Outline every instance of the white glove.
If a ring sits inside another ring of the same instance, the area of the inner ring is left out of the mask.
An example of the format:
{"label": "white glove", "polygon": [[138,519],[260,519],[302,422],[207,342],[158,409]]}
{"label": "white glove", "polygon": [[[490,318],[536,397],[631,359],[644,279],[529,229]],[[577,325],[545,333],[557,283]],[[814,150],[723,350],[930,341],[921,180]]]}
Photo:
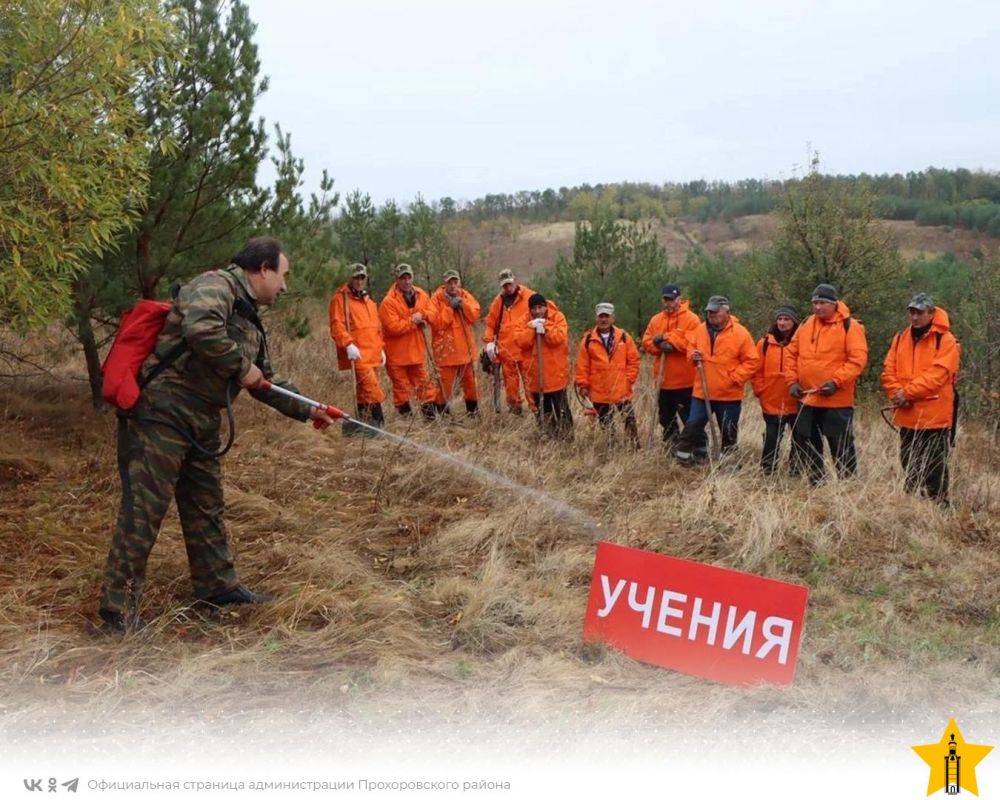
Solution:
{"label": "white glove", "polygon": [[359,349],[356,345],[352,343],[347,346],[346,350],[347,358],[351,361],[356,361],[361,359],[361,353]]}
{"label": "white glove", "polygon": [[529,325],[535,329],[536,333],[545,334],[545,324],[546,320],[543,318],[534,318],[529,321]]}
{"label": "white glove", "polygon": [[485,351],[491,360],[495,360],[497,353],[497,347],[496,343],[491,341],[485,345]]}
{"label": "white glove", "polygon": [[381,353],[381,366],[385,367],[386,363],[386,354],[384,350]]}

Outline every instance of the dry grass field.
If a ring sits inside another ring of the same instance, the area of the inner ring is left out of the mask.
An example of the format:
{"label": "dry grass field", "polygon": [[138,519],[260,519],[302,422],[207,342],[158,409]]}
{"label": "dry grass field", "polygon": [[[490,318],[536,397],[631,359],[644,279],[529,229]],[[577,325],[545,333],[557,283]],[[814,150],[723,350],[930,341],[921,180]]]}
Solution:
{"label": "dry grass field", "polygon": [[[224,466],[229,530],[242,580],[277,596],[273,605],[206,618],[192,611],[185,555],[176,517],[171,511],[151,559],[143,613],[154,621],[146,631],[116,641],[92,632],[100,579],[119,496],[111,414],[91,411],[74,362],[49,382],[7,384],[0,394],[0,725],[7,736],[18,736],[44,718],[49,731],[81,715],[127,714],[133,724],[179,709],[240,709],[249,697],[263,710],[305,702],[349,715],[405,715],[425,709],[457,717],[489,713],[526,724],[571,705],[590,715],[628,712],[637,717],[718,720],[763,711],[864,719],[915,707],[996,717],[1000,709],[1000,469],[985,426],[971,421],[962,431],[954,463],[954,511],[902,494],[893,433],[868,406],[859,421],[860,478],[812,489],[790,479],[764,480],[756,468],[762,427],[755,402],[746,402],[739,463],[710,473],[677,468],[659,449],[627,450],[608,440],[579,414],[574,444],[540,441],[533,420],[494,415],[487,402],[481,421],[468,420],[459,401],[451,423],[404,423],[390,414],[390,429],[535,489],[579,510],[568,516],[555,506],[388,440],[343,439],[338,431],[316,432],[243,397],[237,407],[238,439]],[[597,538],[806,584],[812,591],[798,673],[791,688],[732,689],[646,666],[580,640],[595,544]],[[311,395],[351,407],[350,389],[319,326],[312,338],[293,342],[274,337],[274,362]],[[649,374],[644,374],[641,426],[649,421]]]}
{"label": "dry grass field", "polygon": [[[485,222],[477,226],[462,224],[451,229],[451,239],[469,261],[483,265],[501,265],[514,267],[524,277],[553,267],[561,254],[571,258],[574,244],[574,222],[540,223],[504,222]],[[712,253],[737,255],[772,243],[780,222],[776,213],[741,216],[731,221],[713,220],[703,223],[690,220],[653,221],[653,230],[673,264],[681,264],[693,248],[700,247]],[[912,221],[881,220],[879,224],[889,229],[898,244],[902,257],[907,260],[934,257],[949,253],[968,258],[984,246],[996,242],[992,237],[969,230],[936,226],[918,226]]]}

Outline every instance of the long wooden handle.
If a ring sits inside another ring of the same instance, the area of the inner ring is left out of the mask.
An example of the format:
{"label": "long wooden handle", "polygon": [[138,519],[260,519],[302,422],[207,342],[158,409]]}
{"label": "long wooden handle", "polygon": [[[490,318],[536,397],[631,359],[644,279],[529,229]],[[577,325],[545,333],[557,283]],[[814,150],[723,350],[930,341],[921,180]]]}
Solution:
{"label": "long wooden handle", "polygon": [[648,437],[648,447],[652,447],[654,442],[656,428],[658,420],[658,396],[662,379],[662,372],[664,367],[665,356],[662,352],[657,356],[657,361],[654,371],[654,377],[652,391],[652,399],[651,420]]}
{"label": "long wooden handle", "polygon": [[714,461],[720,450],[718,435],[716,430],[714,416],[712,410],[707,379],[704,368],[703,363],[699,360],[696,365],[702,387],[708,420],[710,440],[710,461]]}
{"label": "long wooden handle", "polygon": [[[355,360],[349,360],[351,367],[352,375],[354,382],[355,416],[360,418],[360,405],[358,395],[358,387],[356,365]],[[349,306],[349,301],[348,292],[344,292],[344,302],[345,324],[349,336],[352,336]]]}
{"label": "long wooden handle", "polygon": [[544,402],[544,375],[542,349],[543,334],[536,329],[536,343],[537,365],[539,393],[538,412],[539,418],[542,418]]}

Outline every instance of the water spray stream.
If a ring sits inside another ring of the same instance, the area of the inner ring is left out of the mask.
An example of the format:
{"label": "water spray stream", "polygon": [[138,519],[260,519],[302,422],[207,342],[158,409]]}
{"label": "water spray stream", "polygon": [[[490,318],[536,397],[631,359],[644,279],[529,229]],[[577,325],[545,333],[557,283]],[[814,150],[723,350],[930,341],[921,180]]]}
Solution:
{"label": "water spray stream", "polygon": [[483,482],[491,486],[498,484],[546,508],[556,516],[585,528],[594,536],[603,535],[598,522],[581,510],[543,491],[522,484],[502,474],[468,461],[454,454],[385,430],[354,420],[357,425],[375,433],[449,463],[464,472],[470,472]]}
{"label": "water spray stream", "polygon": [[348,421],[378,436],[388,438],[448,463],[466,473],[471,473],[484,483],[491,486],[498,484],[526,498],[547,509],[557,517],[585,528],[595,538],[603,535],[599,523],[583,511],[543,491],[522,484],[502,474],[468,461],[454,454],[371,425],[352,417],[339,408],[321,403],[263,380],[260,387],[297,400],[326,413],[333,418]]}

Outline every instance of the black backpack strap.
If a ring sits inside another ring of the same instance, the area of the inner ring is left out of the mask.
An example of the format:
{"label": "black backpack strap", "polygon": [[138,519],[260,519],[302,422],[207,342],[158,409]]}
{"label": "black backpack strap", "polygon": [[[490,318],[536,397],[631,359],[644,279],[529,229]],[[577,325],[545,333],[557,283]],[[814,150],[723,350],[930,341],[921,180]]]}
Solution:
{"label": "black backpack strap", "polygon": [[252,304],[242,297],[237,297],[234,302],[233,311],[248,320],[264,335],[264,329],[257,313]]}
{"label": "black backpack strap", "polygon": [[157,362],[147,375],[138,381],[139,390],[143,389],[177,360],[187,349],[187,344],[183,339],[171,347]]}
{"label": "black backpack strap", "polygon": [[766,335],[762,340],[763,343],[762,348],[762,359],[766,359],[767,352],[769,347],[769,341]]}
{"label": "black backpack strap", "polygon": [[852,317],[849,316],[843,320],[843,325],[845,333],[849,331],[852,323]]}
{"label": "black backpack strap", "polygon": [[935,345],[936,352],[940,350],[941,341],[943,336],[943,332],[937,331],[939,332],[935,332],[936,342],[936,347]]}
{"label": "black backpack strap", "polygon": [[[183,338],[165,353],[162,358],[158,358],[156,365],[152,368],[147,376],[138,380],[138,386],[141,391],[151,382],[163,372],[183,354],[187,349],[187,345]],[[178,281],[171,286],[170,293],[171,298],[175,303],[181,290],[181,285]]]}
{"label": "black backpack strap", "polygon": [[238,314],[249,321],[257,328],[261,335],[261,342],[255,362],[255,366],[261,367],[267,352],[267,345],[266,334],[261,321],[255,309],[251,303],[244,298],[237,296],[233,307],[234,313]]}

